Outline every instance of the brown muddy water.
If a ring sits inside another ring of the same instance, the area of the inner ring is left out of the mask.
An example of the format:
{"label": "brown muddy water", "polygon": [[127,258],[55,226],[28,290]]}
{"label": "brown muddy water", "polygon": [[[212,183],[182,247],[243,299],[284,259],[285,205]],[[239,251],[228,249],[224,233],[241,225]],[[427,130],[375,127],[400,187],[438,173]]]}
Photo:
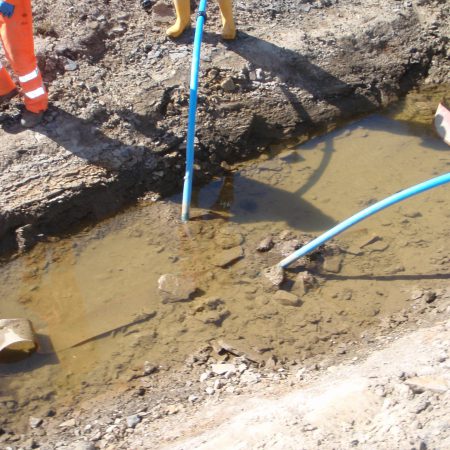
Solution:
{"label": "brown muddy water", "polygon": [[[435,136],[431,123],[436,98],[416,94],[389,115],[375,115],[291,148],[274,148],[270,154],[241,165],[226,178],[195,191],[191,222],[181,225],[179,197],[163,202],[145,203],[70,238],[37,246],[33,251],[3,266],[0,275],[1,297],[0,318],[24,317],[32,320],[40,342],[40,351],[21,361],[0,363],[0,413],[2,418],[19,413],[26,422],[29,414],[40,416],[56,405],[66,404],[114,387],[146,362],[176,368],[191,354],[213,339],[222,339],[265,360],[271,355],[297,361],[332,350],[339,344],[359,341],[367,332],[375,335],[382,320],[406,307],[414,289],[449,286],[450,199],[449,186],[440,187],[379,213],[334,240],[343,251],[322,263],[307,261],[308,268],[317,279],[317,285],[305,293],[295,276],[302,267],[292,270],[288,281],[282,287],[301,298],[296,307],[279,300],[263,281],[261,270],[281,260],[292,246],[292,237],[309,234],[312,238],[370,204],[400,190],[449,171],[450,149]],[[160,276],[171,273],[197,289],[188,302],[165,302],[157,286]],[[256,250],[259,243],[270,235],[279,246],[265,254]]]}

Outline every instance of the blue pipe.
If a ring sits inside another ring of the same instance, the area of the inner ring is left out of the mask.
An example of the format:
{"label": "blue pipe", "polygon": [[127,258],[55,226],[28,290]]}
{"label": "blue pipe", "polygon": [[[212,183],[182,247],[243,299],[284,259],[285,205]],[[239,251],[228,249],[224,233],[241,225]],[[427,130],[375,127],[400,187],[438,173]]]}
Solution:
{"label": "blue pipe", "polygon": [[285,268],[295,261],[304,256],[322,244],[354,225],[372,215],[392,205],[415,195],[444,184],[450,182],[450,172],[404,190],[376,203],[354,215],[332,228],[290,255],[277,264],[280,268]]}
{"label": "blue pipe", "polygon": [[190,83],[190,97],[188,121],[187,146],[186,151],[186,168],[184,180],[184,184],[182,204],[182,213],[181,218],[183,222],[189,221],[189,210],[191,201],[194,158],[194,145],[196,121],[198,90],[198,80],[200,64],[200,53],[203,33],[203,29],[206,17],[207,0],[200,0],[199,8],[197,18],[195,36],[194,41]]}

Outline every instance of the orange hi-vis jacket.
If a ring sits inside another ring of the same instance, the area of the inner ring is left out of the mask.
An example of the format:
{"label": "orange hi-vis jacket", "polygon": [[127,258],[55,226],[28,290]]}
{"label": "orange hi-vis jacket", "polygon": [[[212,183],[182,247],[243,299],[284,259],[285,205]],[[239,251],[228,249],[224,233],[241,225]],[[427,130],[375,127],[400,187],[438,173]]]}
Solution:
{"label": "orange hi-vis jacket", "polygon": [[[25,101],[25,106],[27,110],[36,113],[47,110],[48,104],[48,95],[44,86],[41,74],[38,68],[34,50],[33,27],[31,0],[4,0],[0,0],[0,12],[2,11],[1,4],[6,1],[7,6],[12,13],[10,16],[0,13],[0,37],[5,54],[11,67],[17,76],[21,85]],[[8,94],[17,87],[7,71],[0,62],[0,96]]]}

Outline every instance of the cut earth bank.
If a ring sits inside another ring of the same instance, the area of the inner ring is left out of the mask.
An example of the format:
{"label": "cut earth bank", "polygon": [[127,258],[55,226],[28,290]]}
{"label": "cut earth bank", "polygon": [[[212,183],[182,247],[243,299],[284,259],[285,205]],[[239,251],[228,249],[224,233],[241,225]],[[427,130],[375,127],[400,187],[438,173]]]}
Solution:
{"label": "cut earth bank", "polygon": [[[0,254],[26,249],[43,236],[61,233],[82,222],[94,221],[111,214],[145,194],[156,197],[180,190],[184,169],[184,155],[193,31],[187,31],[180,40],[172,41],[165,37],[165,29],[174,18],[170,1],[157,1],[147,15],[135,1],[124,11],[122,2],[114,0],[102,3],[43,0],[34,5],[37,51],[52,103],[43,125],[31,131],[21,129],[18,120],[20,104],[2,105],[0,115]],[[229,164],[263,152],[271,142],[301,137],[332,128],[338,123],[384,107],[420,83],[439,84],[447,81],[449,71],[447,41],[449,9],[447,2],[438,0],[388,1],[320,0],[251,0],[233,2],[239,31],[237,41],[227,43],[221,40],[218,6],[211,1],[202,52],[195,181],[203,182],[226,171]]]}

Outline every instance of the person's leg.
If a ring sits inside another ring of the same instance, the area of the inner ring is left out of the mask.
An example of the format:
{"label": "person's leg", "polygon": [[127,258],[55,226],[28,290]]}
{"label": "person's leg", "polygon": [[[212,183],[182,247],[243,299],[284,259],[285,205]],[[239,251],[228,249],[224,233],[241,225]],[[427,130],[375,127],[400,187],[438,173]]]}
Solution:
{"label": "person's leg", "polygon": [[20,83],[23,90],[26,109],[33,113],[38,114],[46,110],[48,106],[48,96],[43,83],[42,77],[38,68],[34,50],[33,25],[31,5],[31,0],[18,0],[16,4],[13,15],[9,18],[3,18],[3,25],[0,31],[4,50],[12,68],[19,78]]}
{"label": "person's leg", "polygon": [[173,0],[174,6],[175,6],[176,14],[177,19],[175,24],[166,30],[166,34],[171,37],[175,38],[181,35],[186,28],[190,25],[190,0]]}
{"label": "person's leg", "polygon": [[[6,96],[11,93],[17,88],[14,82],[11,78],[5,67],[3,67],[0,61],[0,97]],[[1,39],[1,33],[4,26],[4,21],[3,16],[0,15],[0,41]]]}
{"label": "person's leg", "polygon": [[236,29],[233,16],[232,4],[232,0],[218,0],[220,8],[223,27],[222,34],[222,38],[229,40],[235,39],[236,35]]}

